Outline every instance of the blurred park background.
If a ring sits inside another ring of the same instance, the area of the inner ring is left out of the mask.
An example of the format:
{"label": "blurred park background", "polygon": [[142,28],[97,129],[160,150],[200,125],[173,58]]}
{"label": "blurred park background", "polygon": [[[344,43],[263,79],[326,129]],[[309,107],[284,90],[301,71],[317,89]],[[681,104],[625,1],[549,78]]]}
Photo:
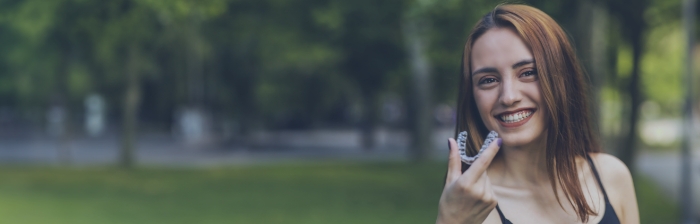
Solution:
{"label": "blurred park background", "polygon": [[[461,53],[467,34],[479,18],[501,2],[481,0],[95,0],[0,0],[0,218],[2,223],[434,223],[446,167],[446,138],[453,136]],[[687,87],[686,50],[698,56],[698,45],[688,46],[682,15],[682,0],[534,0],[517,2],[532,5],[548,13],[563,26],[573,40],[592,82],[591,98],[605,150],[623,160],[634,173],[642,223],[681,223],[681,180],[682,124],[688,124],[695,130],[691,140],[692,175],[695,223],[700,215],[699,92],[694,93],[694,121],[682,118]]]}

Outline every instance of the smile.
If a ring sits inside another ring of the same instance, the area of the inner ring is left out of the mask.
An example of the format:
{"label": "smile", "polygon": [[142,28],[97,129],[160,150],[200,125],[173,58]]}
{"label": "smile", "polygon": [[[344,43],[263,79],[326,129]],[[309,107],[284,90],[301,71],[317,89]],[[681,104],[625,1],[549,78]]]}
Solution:
{"label": "smile", "polygon": [[534,109],[525,109],[510,113],[508,113],[508,112],[497,115],[496,117],[504,127],[516,127],[521,125],[527,122],[531,116],[535,111]]}

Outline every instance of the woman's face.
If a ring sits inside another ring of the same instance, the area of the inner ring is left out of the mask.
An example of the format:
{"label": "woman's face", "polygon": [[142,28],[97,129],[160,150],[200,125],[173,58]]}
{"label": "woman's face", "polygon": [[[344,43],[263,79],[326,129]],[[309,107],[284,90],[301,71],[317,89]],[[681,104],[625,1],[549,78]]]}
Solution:
{"label": "woman's face", "polygon": [[504,146],[517,147],[530,144],[543,135],[545,129],[540,87],[532,53],[515,32],[508,28],[493,28],[486,32],[474,42],[470,58],[472,67],[471,77],[474,96],[481,118],[488,129],[498,132],[503,141]]}

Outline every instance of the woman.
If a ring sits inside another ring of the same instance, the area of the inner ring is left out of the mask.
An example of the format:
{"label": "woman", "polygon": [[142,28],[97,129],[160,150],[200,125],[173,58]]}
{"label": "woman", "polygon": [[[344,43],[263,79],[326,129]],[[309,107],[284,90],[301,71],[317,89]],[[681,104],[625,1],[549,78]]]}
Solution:
{"label": "woman", "polygon": [[446,184],[440,199],[437,223],[639,223],[638,211],[632,178],[627,167],[615,157],[600,152],[600,147],[592,131],[588,105],[586,98],[587,88],[584,75],[565,33],[553,19],[538,9],[523,5],[501,5],[480,20],[471,33],[465,45],[458,102],[457,132],[468,131],[467,152],[472,155],[476,154],[486,134],[493,130],[502,138],[493,141],[471,166],[461,163],[457,144],[453,138],[448,139],[450,154]]}

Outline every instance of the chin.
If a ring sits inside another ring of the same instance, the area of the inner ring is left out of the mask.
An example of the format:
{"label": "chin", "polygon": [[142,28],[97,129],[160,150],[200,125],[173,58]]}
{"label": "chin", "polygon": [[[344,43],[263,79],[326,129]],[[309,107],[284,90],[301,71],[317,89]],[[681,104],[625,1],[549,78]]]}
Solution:
{"label": "chin", "polygon": [[532,132],[522,131],[519,133],[504,133],[499,135],[503,140],[503,145],[510,147],[518,148],[527,146],[537,142],[540,136],[544,132]]}

